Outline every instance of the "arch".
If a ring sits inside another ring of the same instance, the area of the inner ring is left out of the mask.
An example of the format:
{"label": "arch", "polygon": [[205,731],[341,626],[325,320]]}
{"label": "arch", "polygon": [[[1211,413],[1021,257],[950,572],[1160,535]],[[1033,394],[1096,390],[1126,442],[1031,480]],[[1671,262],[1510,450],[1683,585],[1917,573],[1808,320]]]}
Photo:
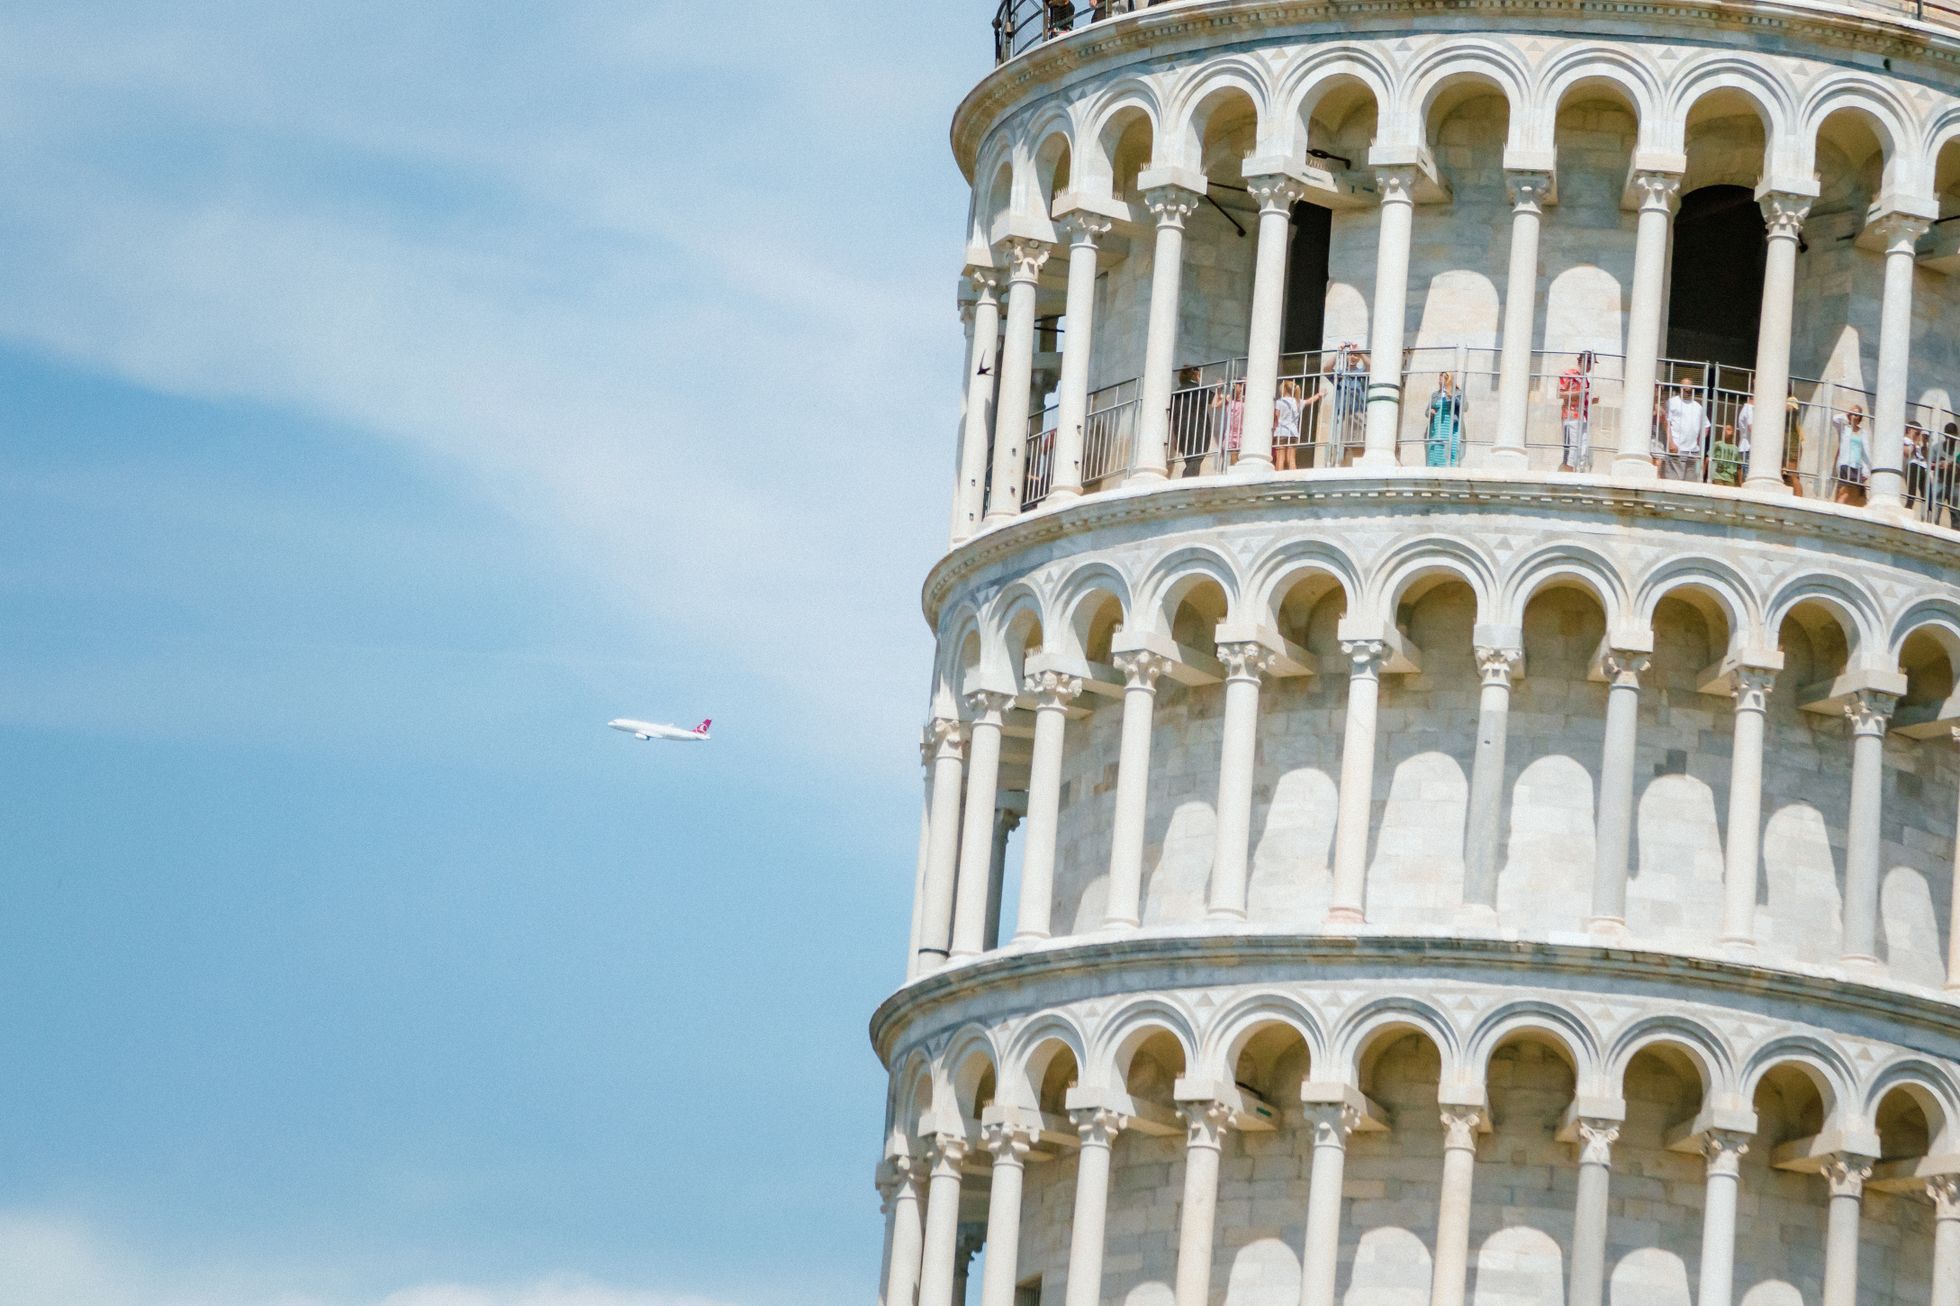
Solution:
{"label": "arch", "polygon": [[1743,102],[1755,113],[1763,128],[1765,146],[1764,173],[1806,179],[1809,175],[1809,159],[1800,134],[1792,128],[1797,113],[1778,69],[1767,66],[1753,57],[1723,52],[1688,61],[1676,69],[1663,97],[1665,137],[1655,143],[1661,149],[1685,154],[1687,123],[1694,111],[1712,97]]}
{"label": "arch", "polygon": [[1559,1046],[1574,1069],[1577,1092],[1584,1094],[1598,1089],[1602,1065],[1599,1035],[1580,1013],[1545,1000],[1522,999],[1504,1004],[1480,1018],[1467,1041],[1465,1069],[1477,1073],[1479,1084],[1487,1080],[1491,1056],[1505,1041],[1523,1032],[1544,1035]]}
{"label": "arch", "polygon": [[1176,548],[1153,563],[1138,587],[1140,599],[1133,611],[1139,630],[1160,629],[1167,634],[1178,603],[1199,582],[1208,579],[1218,584],[1225,596],[1228,616],[1236,615],[1240,605],[1240,586],[1236,569],[1230,559],[1216,548],[1194,544]]}
{"label": "arch", "polygon": [[905,1155],[910,1153],[912,1141],[928,1132],[933,1095],[933,1077],[931,1061],[923,1048],[914,1048],[901,1059],[899,1071],[893,1076],[890,1133],[887,1150],[889,1154]]}
{"label": "arch", "polygon": [[1699,1072],[1704,1101],[1736,1092],[1734,1055],[1716,1031],[1694,1019],[1665,1013],[1637,1020],[1615,1035],[1605,1054],[1605,1076],[1613,1085],[1623,1084],[1632,1061],[1644,1051],[1665,1047],[1680,1051]]}
{"label": "arch", "polygon": [[1888,663],[1895,664],[1901,663],[1907,641],[1917,634],[1926,633],[1942,647],[1956,671],[1960,673],[1960,602],[1941,596],[1920,599],[1895,618],[1890,627],[1886,647]]}
{"label": "arch", "polygon": [[1343,592],[1351,612],[1357,607],[1365,590],[1358,567],[1344,550],[1330,542],[1309,539],[1291,541],[1274,548],[1254,562],[1249,569],[1246,590],[1250,602],[1245,610],[1277,624],[1279,608],[1288,593],[1298,582],[1311,576],[1330,576]]}
{"label": "arch", "polygon": [[999,676],[998,684],[1017,691],[1022,684],[1026,654],[1046,638],[1047,627],[1043,620],[1045,606],[1034,586],[1025,581],[1017,581],[1002,589],[988,604],[984,617],[982,667],[990,677]]}
{"label": "arch", "polygon": [[1199,1059],[1193,1067],[1228,1083],[1247,1043],[1261,1031],[1281,1025],[1298,1034],[1305,1043],[1311,1064],[1320,1066],[1327,1043],[1319,1018],[1305,1001],[1284,993],[1263,993],[1244,996],[1222,1007],[1204,1031]]}
{"label": "arch", "polygon": [[952,1036],[939,1059],[940,1071],[934,1097],[933,1117],[939,1131],[967,1135],[978,1123],[982,1107],[981,1094],[990,1078],[998,1092],[998,1059],[990,1033],[983,1026],[964,1026]]}
{"label": "arch", "polygon": [[1199,1043],[1191,1016],[1180,1006],[1166,998],[1151,996],[1134,999],[1113,1011],[1093,1037],[1089,1059],[1082,1061],[1083,1081],[1103,1087],[1122,1087],[1135,1051],[1149,1038],[1157,1033],[1168,1033],[1180,1046],[1187,1068],[1195,1063]]}
{"label": "arch", "polygon": [[1368,608],[1385,627],[1393,622],[1403,595],[1417,582],[1439,576],[1452,577],[1465,583],[1476,597],[1476,619],[1480,623],[1491,621],[1498,584],[1496,563],[1478,546],[1468,541],[1442,537],[1420,537],[1395,544],[1377,562],[1368,587]]}
{"label": "arch", "polygon": [[1629,587],[1615,563],[1586,545],[1562,543],[1544,547],[1516,563],[1505,579],[1497,611],[1502,624],[1521,628],[1526,607],[1539,592],[1554,585],[1568,585],[1586,590],[1599,602],[1605,613],[1609,635],[1623,626],[1630,612]]}
{"label": "arch", "polygon": [[1407,69],[1393,114],[1402,138],[1429,144],[1433,110],[1460,88],[1478,86],[1494,89],[1507,104],[1507,149],[1519,149],[1528,139],[1530,71],[1517,51],[1506,44],[1472,38],[1439,43]]}
{"label": "arch", "polygon": [[1077,134],[1071,174],[1072,187],[1081,193],[1113,198],[1121,197],[1116,169],[1118,152],[1126,136],[1140,124],[1150,138],[1144,158],[1155,154],[1162,134],[1163,109],[1155,88],[1146,80],[1126,77],[1103,88],[1081,106],[1080,119],[1084,128]]}
{"label": "arch", "polygon": [[1164,118],[1167,127],[1157,141],[1158,149],[1153,161],[1157,166],[1183,166],[1203,171],[1206,138],[1218,112],[1239,101],[1252,112],[1254,148],[1269,135],[1272,97],[1265,65],[1253,57],[1235,54],[1206,60],[1195,66],[1191,81],[1171,89]]}
{"label": "arch", "polygon": [[[1910,166],[1902,170],[1901,145],[1914,141],[1916,134],[1911,127],[1915,115],[1900,97],[1886,83],[1850,75],[1828,76],[1812,88],[1796,112],[1803,144],[1808,156],[1814,160],[1828,120],[1840,114],[1852,115],[1862,121],[1876,139],[1882,153],[1881,188],[1919,180]],[[1930,172],[1924,177],[1925,185],[1911,187],[1914,194],[1930,189]]]}
{"label": "arch", "polygon": [[1840,628],[1850,654],[1853,658],[1881,646],[1878,605],[1870,593],[1849,577],[1830,572],[1811,572],[1791,578],[1778,585],[1766,607],[1764,627],[1773,636],[1800,605],[1814,605],[1828,613]]}
{"label": "arch", "polygon": [[1804,1034],[1791,1034],[1772,1040],[1756,1050],[1745,1061],[1739,1078],[1738,1093],[1746,1101],[1752,1099],[1766,1076],[1777,1067],[1793,1067],[1807,1078],[1822,1098],[1826,1121],[1830,1120],[1844,1104],[1858,1101],[1850,1089],[1856,1078],[1847,1059],[1835,1048],[1820,1038]]}
{"label": "arch", "polygon": [[1067,1014],[1052,1011],[1040,1014],[1019,1027],[1003,1042],[998,1100],[1005,1104],[1029,1108],[1037,1108],[1041,1080],[1055,1057],[1065,1050],[1075,1058],[1079,1073],[1087,1060],[1086,1041],[1080,1029]]}
{"label": "arch", "polygon": [[1025,157],[1025,178],[1017,187],[1016,206],[1042,218],[1051,218],[1058,193],[1072,181],[1075,152],[1072,122],[1066,109],[1057,106],[1051,108],[1033,122],[1025,136],[1029,144]]}
{"label": "arch", "polygon": [[1651,628],[1658,603],[1666,597],[1681,597],[1681,591],[1694,591],[1719,608],[1727,624],[1732,647],[1773,643],[1762,625],[1760,604],[1750,584],[1734,566],[1710,557],[1694,556],[1667,559],[1648,572],[1637,587],[1634,609],[1637,621]]}
{"label": "arch", "polygon": [[965,694],[970,686],[966,682],[981,667],[984,646],[980,612],[972,605],[964,605],[950,617],[938,647],[934,678],[931,715],[954,720],[963,714]]}
{"label": "arch", "polygon": [[1360,1084],[1363,1058],[1388,1035],[1413,1031],[1427,1038],[1437,1049],[1441,1064],[1441,1084],[1448,1085],[1457,1077],[1461,1065],[1463,1044],[1454,1025],[1440,1009],[1415,997],[1383,997],[1363,1004],[1346,1015],[1331,1037],[1328,1070],[1352,1086]]}
{"label": "arch", "polygon": [[1663,98],[1663,90],[1650,65],[1630,52],[1581,44],[1558,53],[1538,71],[1533,96],[1532,132],[1526,146],[1537,149],[1552,149],[1557,117],[1569,97],[1591,87],[1608,87],[1629,106],[1637,123],[1637,148],[1644,148]]}
{"label": "arch", "polygon": [[1305,57],[1281,75],[1274,92],[1273,139],[1265,148],[1267,152],[1289,158],[1303,157],[1310,145],[1316,144],[1310,125],[1325,99],[1358,91],[1374,105],[1378,124],[1387,114],[1396,80],[1394,72],[1376,48],[1360,44],[1336,43],[1307,47]]}
{"label": "arch", "polygon": [[1106,603],[1113,600],[1118,610],[1118,627],[1130,625],[1133,599],[1129,580],[1115,567],[1103,561],[1093,561],[1070,571],[1057,585],[1043,628],[1057,656],[1089,660],[1089,627]]}
{"label": "arch", "polygon": [[1960,1086],[1956,1086],[1949,1071],[1932,1060],[1912,1054],[1903,1054],[1884,1064],[1872,1078],[1861,1102],[1862,1118],[1875,1123],[1885,1099],[1900,1091],[1909,1096],[1925,1115],[1934,1151],[1949,1151],[1960,1142],[1956,1134],[1956,1122],[1960,1122]]}

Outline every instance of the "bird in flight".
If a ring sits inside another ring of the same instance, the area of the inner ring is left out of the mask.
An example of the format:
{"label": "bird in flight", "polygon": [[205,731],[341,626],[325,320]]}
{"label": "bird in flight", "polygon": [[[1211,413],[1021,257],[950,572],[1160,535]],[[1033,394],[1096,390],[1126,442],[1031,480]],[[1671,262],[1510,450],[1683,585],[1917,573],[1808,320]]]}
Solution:
{"label": "bird in flight", "polygon": [[623,718],[606,723],[612,728],[631,734],[637,739],[644,741],[651,740],[686,742],[706,742],[709,738],[711,719],[704,719],[693,729],[686,729],[674,725],[653,723]]}

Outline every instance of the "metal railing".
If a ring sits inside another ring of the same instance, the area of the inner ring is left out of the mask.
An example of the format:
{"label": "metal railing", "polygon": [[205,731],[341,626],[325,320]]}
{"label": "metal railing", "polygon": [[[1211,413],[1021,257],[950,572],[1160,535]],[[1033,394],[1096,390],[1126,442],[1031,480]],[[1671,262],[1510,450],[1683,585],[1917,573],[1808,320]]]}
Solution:
{"label": "metal railing", "polygon": [[[995,63],[1001,64],[1045,42],[1099,22],[1168,0],[999,0],[992,25]],[[1941,26],[1960,27],[1960,5],[1946,0],[1844,0],[1848,8],[1875,15],[1912,20]]]}

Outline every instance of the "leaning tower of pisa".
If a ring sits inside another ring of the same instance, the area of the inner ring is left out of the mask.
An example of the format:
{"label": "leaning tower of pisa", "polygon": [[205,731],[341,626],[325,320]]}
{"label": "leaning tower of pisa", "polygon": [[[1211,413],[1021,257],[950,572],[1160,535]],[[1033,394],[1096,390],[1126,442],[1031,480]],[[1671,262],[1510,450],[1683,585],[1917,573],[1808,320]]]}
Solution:
{"label": "leaning tower of pisa", "polygon": [[1904,0],[1170,0],[1159,4],[1009,0],[991,17],[995,66],[956,110],[951,142],[974,195],[959,290],[968,335],[949,550],[927,576],[922,602],[938,648],[924,730],[925,799],[907,976],[871,1023],[889,1081],[882,1306],[1960,1306],[1960,961],[1954,907],[1960,732],[1960,149],[1960,11]]}

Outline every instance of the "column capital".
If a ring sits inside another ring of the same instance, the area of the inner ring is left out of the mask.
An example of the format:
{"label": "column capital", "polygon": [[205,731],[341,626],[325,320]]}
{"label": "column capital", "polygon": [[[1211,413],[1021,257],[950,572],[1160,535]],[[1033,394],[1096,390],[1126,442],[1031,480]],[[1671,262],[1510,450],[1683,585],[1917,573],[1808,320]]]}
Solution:
{"label": "column capital", "polygon": [[1897,210],[1874,213],[1868,217],[1867,227],[1877,238],[1887,254],[1914,254],[1917,243],[1933,225],[1924,217],[1917,213]]}
{"label": "column capital", "polygon": [[1816,197],[1798,192],[1772,189],[1760,193],[1757,198],[1765,220],[1768,238],[1796,241]]}
{"label": "column capital", "polygon": [[1386,641],[1379,639],[1344,639],[1338,643],[1343,656],[1348,659],[1350,676],[1354,678],[1377,679],[1388,658],[1389,649]]}
{"label": "column capital", "polygon": [[1523,649],[1479,645],[1473,648],[1482,684],[1486,686],[1511,684],[1522,670],[1524,658]]}
{"label": "column capital", "polygon": [[877,1168],[874,1183],[884,1202],[890,1204],[908,1189],[915,1198],[926,1177],[926,1167],[917,1158],[896,1155],[885,1158]]}
{"label": "column capital", "polygon": [[1084,689],[1084,678],[1053,669],[1027,672],[1023,682],[1023,692],[1034,697],[1036,709],[1065,709]]}
{"label": "column capital", "polygon": [[1381,204],[1413,204],[1415,189],[1422,171],[1414,165],[1400,164],[1389,166],[1382,166],[1374,168],[1374,177]]}
{"label": "column capital", "polygon": [[1227,680],[1260,680],[1277,663],[1277,654],[1265,645],[1256,641],[1237,641],[1218,644],[1215,649],[1216,657],[1225,667]]}
{"label": "column capital", "polygon": [[1360,1125],[1362,1118],[1359,1108],[1352,1103],[1310,1103],[1302,1107],[1302,1120],[1310,1128],[1312,1144],[1316,1149],[1324,1145],[1344,1147],[1348,1138]]}
{"label": "column capital", "polygon": [[1854,736],[1883,736],[1898,702],[1898,695],[1872,690],[1857,690],[1845,704],[1845,715],[1850,720]]}
{"label": "column capital", "polygon": [[1007,267],[1008,283],[1031,284],[1038,280],[1041,270],[1055,248],[1048,242],[1025,237],[1009,237],[996,244],[996,252],[1005,259]]}
{"label": "column capital", "polygon": [[1130,1123],[1127,1116],[1110,1107],[1088,1107],[1071,1110],[1069,1114],[1083,1146],[1109,1147],[1115,1138]]}
{"label": "column capital", "polygon": [[1643,168],[1632,173],[1629,184],[1637,209],[1643,212],[1659,211],[1672,215],[1677,208],[1683,173]]}
{"label": "column capital", "polygon": [[963,269],[962,277],[966,286],[970,287],[975,302],[994,302],[1004,283],[1004,279],[999,269],[988,265],[970,264]]}
{"label": "column capital", "polygon": [[928,762],[942,758],[961,756],[965,741],[965,724],[958,719],[935,717],[927,722],[923,734],[921,749]]}
{"label": "column capital", "polygon": [[1926,1194],[1934,1204],[1936,1221],[1960,1221],[1960,1174],[1945,1174],[1928,1177],[1926,1184]]}
{"label": "column capital", "polygon": [[985,1123],[982,1127],[982,1145],[993,1155],[995,1164],[1019,1165],[1024,1163],[1038,1138],[1033,1127],[1021,1121],[1004,1120]]}
{"label": "column capital", "polygon": [[1219,1149],[1231,1127],[1235,1112],[1229,1104],[1215,1100],[1205,1100],[1180,1103],[1177,1110],[1187,1126],[1187,1147]]}
{"label": "column capital", "polygon": [[1115,668],[1124,675],[1126,688],[1140,688],[1154,692],[1158,680],[1170,666],[1169,660],[1160,654],[1146,650],[1116,653],[1111,660]]}
{"label": "column capital", "polygon": [[1846,1197],[1861,1198],[1865,1183],[1873,1174],[1873,1162],[1871,1158],[1851,1153],[1836,1153],[1824,1160],[1820,1173],[1826,1181],[1831,1198]]}
{"label": "column capital", "polygon": [[1013,701],[1014,695],[1005,691],[991,690],[976,690],[967,693],[963,699],[973,715],[971,724],[981,724],[1000,725],[1002,716]]}
{"label": "column capital", "polygon": [[1514,211],[1539,212],[1552,192],[1553,176],[1548,170],[1530,169],[1505,169],[1505,177],[1507,192]]}
{"label": "column capital", "polygon": [[1611,1166],[1611,1148],[1620,1135],[1622,1122],[1608,1118],[1579,1117],[1573,1122],[1574,1140],[1579,1146],[1581,1165]]}
{"label": "column capital", "polygon": [[1306,196],[1307,188],[1298,178],[1286,173],[1268,173],[1246,176],[1245,183],[1249,194],[1258,202],[1260,213],[1290,213],[1292,206]]}
{"label": "column capital", "polygon": [[1751,1136],[1735,1130],[1712,1129],[1705,1132],[1700,1138],[1700,1150],[1706,1162],[1707,1172],[1709,1176],[1737,1177],[1741,1159],[1749,1150]]}
{"label": "column capital", "polygon": [[1778,675],[1777,669],[1767,667],[1740,665],[1734,671],[1730,687],[1737,711],[1762,712],[1766,710],[1768,696]]}
{"label": "column capital", "polygon": [[1640,677],[1649,667],[1652,656],[1645,650],[1609,648],[1600,655],[1599,668],[1607,682],[1614,687],[1638,687]]}
{"label": "column capital", "polygon": [[1444,1150],[1475,1150],[1478,1134],[1485,1128],[1489,1113],[1485,1107],[1466,1105],[1446,1105],[1441,1108],[1441,1120],[1445,1130]]}
{"label": "column capital", "polygon": [[1159,227],[1181,228],[1205,198],[1203,193],[1176,182],[1152,187],[1144,191],[1142,198],[1145,206],[1155,218]]}
{"label": "column capital", "polygon": [[958,1134],[946,1133],[936,1133],[930,1137],[928,1159],[931,1176],[935,1178],[959,1176],[970,1149],[968,1141]]}
{"label": "column capital", "polygon": [[1057,230],[1063,241],[1072,248],[1097,248],[1101,240],[1113,230],[1114,221],[1103,214],[1076,208],[1057,222]]}

